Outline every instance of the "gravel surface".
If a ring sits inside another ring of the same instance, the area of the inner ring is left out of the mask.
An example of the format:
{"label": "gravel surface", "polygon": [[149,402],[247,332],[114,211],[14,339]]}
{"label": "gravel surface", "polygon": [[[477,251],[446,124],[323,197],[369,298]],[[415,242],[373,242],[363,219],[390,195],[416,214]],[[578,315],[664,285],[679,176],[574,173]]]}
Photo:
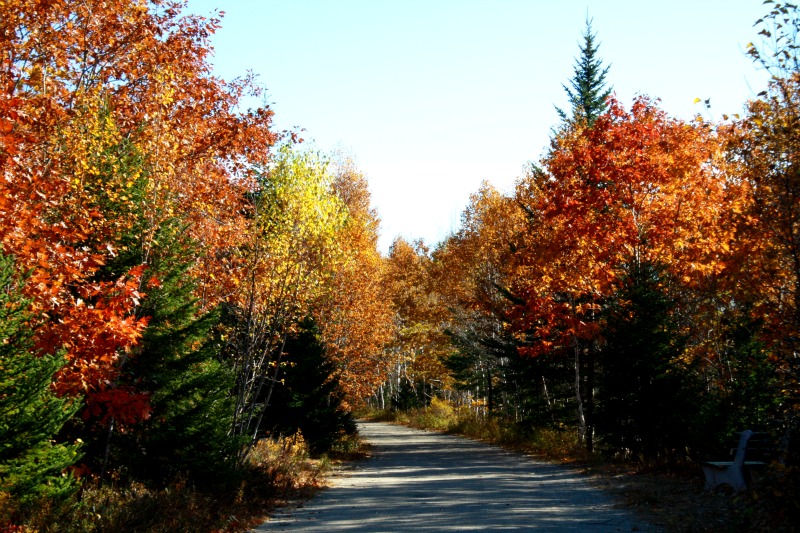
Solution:
{"label": "gravel surface", "polygon": [[611,497],[591,484],[586,477],[567,467],[538,461],[519,453],[511,452],[460,437],[432,433],[400,426],[373,422],[360,422],[360,434],[372,445],[372,458],[333,475],[331,486],[297,508],[281,510],[267,522],[252,531],[362,531],[366,532],[504,530],[567,531],[593,532],[656,531],[653,527],[640,522],[628,511],[615,505]]}

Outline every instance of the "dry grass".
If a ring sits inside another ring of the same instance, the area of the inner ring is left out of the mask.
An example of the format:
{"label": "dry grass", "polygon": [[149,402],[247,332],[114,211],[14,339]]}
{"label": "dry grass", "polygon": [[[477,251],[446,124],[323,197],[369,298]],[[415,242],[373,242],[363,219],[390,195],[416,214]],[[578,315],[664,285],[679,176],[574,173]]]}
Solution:
{"label": "dry grass", "polygon": [[70,501],[57,504],[45,502],[0,521],[0,532],[95,532],[114,531],[137,532],[230,532],[247,531],[265,521],[271,510],[310,497],[324,486],[325,474],[334,463],[364,456],[367,448],[355,437],[345,439],[329,457],[311,458],[301,434],[288,437],[263,440],[254,448],[247,466],[236,479],[222,480],[213,487],[196,487],[179,478],[164,488],[153,488],[137,482],[120,485],[85,482],[80,494]]}

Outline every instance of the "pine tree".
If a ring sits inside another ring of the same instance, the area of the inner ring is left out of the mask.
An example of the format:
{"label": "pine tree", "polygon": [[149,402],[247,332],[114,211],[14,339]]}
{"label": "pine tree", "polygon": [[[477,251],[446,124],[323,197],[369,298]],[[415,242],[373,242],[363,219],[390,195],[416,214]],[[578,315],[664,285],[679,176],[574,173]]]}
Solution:
{"label": "pine tree", "polygon": [[229,396],[233,386],[231,369],[220,357],[221,348],[216,327],[222,319],[216,311],[202,312],[194,294],[196,282],[190,271],[197,255],[197,244],[188,234],[186,222],[180,217],[164,218],[155,222],[145,212],[150,177],[146,158],[126,139],[109,149],[115,154],[113,173],[109,168],[107,177],[121,175],[130,177],[126,195],[130,200],[123,203],[107,201],[103,207],[109,219],[116,219],[124,230],[117,233],[111,247],[117,251],[93,276],[94,281],[112,281],[136,266],[144,266],[140,305],[135,310],[136,318],[146,318],[148,322],[139,344],[121,359],[119,373],[110,389],[129,392],[150,412],[147,418],[128,421],[112,416],[98,416],[72,420],[65,433],[79,435],[86,441],[86,463],[97,472],[129,473],[133,477],[150,480],[166,480],[178,474],[189,474],[196,480],[215,477],[229,468],[239,442],[227,435],[233,411]]}
{"label": "pine tree", "polygon": [[599,353],[599,369],[596,428],[604,448],[613,453],[628,453],[635,457],[652,459],[675,453],[680,454],[685,452],[692,429],[692,421],[701,408],[699,391],[691,368],[682,358],[686,341],[673,314],[675,303],[665,290],[666,276],[663,268],[649,263],[631,263],[619,278],[617,289],[603,311],[605,346]]}
{"label": "pine tree", "polygon": [[583,35],[584,42],[580,49],[580,57],[576,59],[573,77],[570,81],[570,86],[563,85],[568,97],[572,112],[571,116],[559,108],[556,108],[559,115],[566,124],[574,126],[579,123],[585,123],[590,128],[598,116],[605,112],[607,106],[606,101],[613,89],[606,87],[606,76],[610,67],[604,67],[601,60],[597,56],[599,45],[596,41],[596,34],[592,33],[591,20],[587,19],[586,24],[586,29]]}
{"label": "pine tree", "polygon": [[29,302],[22,297],[19,277],[15,272],[13,258],[0,253],[0,492],[6,492],[20,504],[30,503],[41,497],[56,498],[69,494],[76,486],[75,477],[63,472],[80,458],[78,451],[79,445],[53,442],[53,438],[78,409],[81,402],[70,399],[56,397],[51,388],[52,377],[64,364],[63,358],[56,355],[38,355],[33,350],[31,318],[27,310]]}
{"label": "pine tree", "polygon": [[325,358],[324,348],[320,341],[317,326],[310,317],[299,325],[298,332],[288,338],[284,347],[285,357],[281,380],[277,383],[270,400],[264,427],[274,434],[292,434],[300,430],[313,454],[326,453],[342,436],[355,433],[356,428],[351,414],[343,409],[341,391],[338,380],[332,376],[335,370],[334,365]]}
{"label": "pine tree", "polygon": [[188,271],[193,247],[179,223],[175,221],[160,228],[157,237],[161,247],[152,254],[146,276],[154,280],[147,289],[140,313],[150,319],[142,339],[140,351],[127,364],[125,378],[139,390],[151,392],[151,417],[118,439],[118,461],[132,465],[138,477],[167,480],[172,476],[189,473],[195,481],[219,480],[219,476],[231,472],[240,440],[227,435],[232,422],[233,408],[230,393],[233,387],[232,369],[220,359],[221,345],[220,333],[216,329],[222,320],[219,311],[199,312],[199,305],[194,295],[195,283]]}

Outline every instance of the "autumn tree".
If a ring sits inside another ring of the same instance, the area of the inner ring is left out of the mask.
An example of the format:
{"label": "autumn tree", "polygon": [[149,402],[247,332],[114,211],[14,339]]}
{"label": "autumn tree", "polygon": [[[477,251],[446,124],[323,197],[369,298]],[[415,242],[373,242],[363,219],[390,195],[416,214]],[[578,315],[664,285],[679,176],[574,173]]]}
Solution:
{"label": "autumn tree", "polygon": [[551,153],[543,160],[543,168],[529,179],[531,183],[526,189],[534,196],[521,199],[539,220],[540,231],[533,235],[525,264],[535,268],[533,277],[522,278],[518,293],[525,295],[526,304],[518,309],[517,329],[534,342],[523,350],[533,356],[555,349],[572,351],[575,359],[577,401],[581,420],[582,390],[593,390],[592,384],[581,384],[581,358],[599,348],[603,333],[596,317],[605,300],[614,295],[614,280],[630,265],[664,265],[671,276],[688,288],[699,285],[722,268],[719,260],[730,238],[716,223],[725,207],[724,182],[713,164],[720,150],[709,130],[669,118],[646,98],[638,98],[628,113],[612,98],[608,113],[597,118],[593,127],[564,131],[554,139]]}
{"label": "autumn tree", "polygon": [[[554,313],[573,325],[567,326],[565,320],[535,318],[539,323],[538,332],[534,332],[530,338],[541,340],[545,346],[553,346],[557,351],[571,350],[574,363],[574,391],[581,439],[591,452],[593,444],[592,412],[593,404],[596,343],[593,338],[596,331],[595,316],[598,295],[588,288],[584,291],[571,289],[553,294],[539,288],[528,287],[520,289],[527,292],[528,296],[538,300],[542,309],[550,309],[545,314]],[[605,85],[609,67],[604,67],[598,56],[598,45],[591,27],[591,20],[587,19],[579,58],[575,61],[573,77],[570,81],[570,86],[564,86],[571,106],[571,115],[557,108],[558,113],[562,120],[562,127],[553,131],[551,154],[561,140],[581,135],[583,130],[594,127],[596,120],[608,110],[608,99],[612,91]],[[548,178],[537,165],[533,165],[518,192],[548,195],[546,191],[538,191],[539,187],[547,185]],[[529,223],[541,230],[541,221],[537,220],[541,207],[531,205],[531,196],[518,196],[518,203],[528,214]],[[554,241],[548,240],[554,236],[545,236],[534,229],[534,240],[539,242],[531,248],[539,247],[546,257]],[[532,203],[538,202],[545,196],[539,196]],[[534,347],[530,353],[536,353],[539,349]],[[559,261],[554,256],[550,260]]]}
{"label": "autumn tree", "polygon": [[387,271],[386,280],[395,314],[395,336],[387,348],[390,352],[391,366],[387,373],[390,378],[387,383],[394,406],[403,409],[427,404],[432,396],[433,387],[447,375],[442,359],[447,347],[447,340],[441,327],[443,310],[436,292],[431,285],[431,259],[428,249],[421,240],[411,244],[398,237],[391,246],[387,260]]}
{"label": "autumn tree", "polygon": [[[237,267],[222,259],[232,256],[246,223],[241,211],[252,164],[265,164],[276,136],[269,131],[271,111],[264,109],[240,112],[240,99],[254,87],[250,79],[227,83],[210,75],[208,40],[219,21],[181,15],[180,4],[119,0],[112,2],[26,2],[0,5],[0,47],[4,60],[0,66],[2,143],[0,157],[4,179],[0,185],[0,240],[6,252],[14,255],[21,270],[31,272],[24,294],[30,299],[35,325],[35,346],[45,354],[63,350],[68,363],[58,374],[55,386],[58,393],[87,397],[83,417],[107,425],[109,435],[115,425],[133,426],[150,416],[152,392],[122,375],[140,350],[148,319],[140,303],[168,272],[151,267],[155,260],[170,262],[157,238],[178,218],[193,247],[186,261],[186,277],[194,279],[199,312],[211,309],[233,291],[232,277],[221,273]],[[134,260],[119,261],[120,254]]]}
{"label": "autumn tree", "polygon": [[730,147],[731,158],[738,164],[740,181],[735,184],[743,191],[744,201],[735,221],[740,238],[736,241],[741,275],[736,278],[751,298],[746,302],[756,316],[764,317],[764,333],[760,339],[776,361],[782,399],[781,424],[784,438],[797,437],[800,426],[800,371],[796,357],[800,325],[800,212],[798,169],[800,110],[800,71],[797,51],[800,16],[797,6],[789,3],[770,3],[770,11],[755,23],[763,40],[748,45],[748,52],[754,61],[771,75],[767,88],[747,104],[746,116],[737,123]]}
{"label": "autumn tree", "polygon": [[434,252],[434,283],[439,296],[448,310],[447,332],[455,350],[447,359],[447,366],[453,371],[457,387],[468,390],[475,398],[485,401],[487,411],[491,414],[505,414],[518,419],[529,414],[523,404],[527,401],[528,379],[518,371],[530,365],[519,366],[518,345],[509,327],[507,312],[516,298],[510,291],[511,281],[515,275],[512,258],[517,245],[522,241],[521,235],[526,230],[524,214],[512,198],[504,196],[485,182],[479,191],[471,196],[471,201],[463,213],[460,229],[441,244]]}
{"label": "autumn tree", "polygon": [[330,271],[324,293],[314,305],[314,312],[328,359],[333,363],[348,405],[356,406],[373,393],[384,379],[388,362],[385,348],[393,333],[393,310],[385,282],[386,265],[377,248],[379,221],[376,211],[371,207],[367,181],[363,174],[357,170],[352,160],[340,157],[334,163],[333,191],[346,208],[346,216],[336,235],[337,251],[329,266]]}
{"label": "autumn tree", "polygon": [[271,165],[263,168],[257,180],[258,187],[251,195],[249,210],[250,227],[239,252],[243,266],[240,279],[236,280],[239,290],[230,297],[227,306],[228,321],[232,329],[226,348],[235,372],[235,405],[231,434],[243,437],[246,442],[239,455],[239,461],[243,461],[262,432],[262,423],[281,370],[285,343],[297,324],[309,314],[312,304],[324,288],[327,272],[324,266],[334,251],[336,234],[343,221],[343,205],[331,188],[332,177],[327,169],[327,163],[317,153],[294,150],[291,145],[283,145]]}

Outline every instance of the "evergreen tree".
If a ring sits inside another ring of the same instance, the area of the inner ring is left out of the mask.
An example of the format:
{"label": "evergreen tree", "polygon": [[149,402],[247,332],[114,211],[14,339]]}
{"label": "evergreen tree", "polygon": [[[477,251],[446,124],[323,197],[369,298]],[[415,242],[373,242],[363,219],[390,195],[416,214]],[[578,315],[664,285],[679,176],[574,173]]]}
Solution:
{"label": "evergreen tree", "polygon": [[55,355],[38,355],[33,350],[31,318],[27,310],[29,302],[22,297],[19,277],[15,272],[13,258],[0,253],[0,492],[9,493],[18,503],[27,504],[40,497],[55,498],[66,495],[76,487],[75,478],[63,472],[79,459],[78,444],[56,443],[53,438],[80,407],[79,401],[56,397],[51,389],[52,376],[64,365],[63,357]]}
{"label": "evergreen tree", "polygon": [[705,411],[698,413],[698,421],[702,428],[696,432],[697,441],[694,446],[711,456],[725,450],[736,437],[736,433],[746,428],[755,431],[765,431],[778,436],[781,432],[781,409],[787,398],[787,392],[781,385],[781,374],[777,359],[764,342],[764,320],[753,312],[753,304],[737,302],[725,308],[720,304],[723,313],[721,324],[724,341],[720,343],[721,349],[718,353],[719,363],[703,368],[706,379],[715,381],[717,386],[708,388],[708,401],[703,404]]}
{"label": "evergreen tree", "polygon": [[325,358],[324,348],[320,341],[317,327],[310,318],[299,325],[297,333],[289,337],[284,347],[283,378],[277,382],[271,396],[264,426],[274,434],[292,434],[300,430],[312,453],[317,454],[327,452],[342,436],[356,432],[355,424],[350,413],[344,410],[338,380],[332,377],[336,367]]}
{"label": "evergreen tree", "polygon": [[197,244],[188,235],[186,223],[178,217],[160,219],[153,228],[153,217],[146,213],[150,178],[146,157],[127,139],[109,148],[116,166],[102,169],[111,177],[113,173],[130,176],[125,203],[115,200],[116,196],[99,194],[100,202],[109,219],[117,219],[124,230],[115,235],[116,242],[111,243],[117,252],[93,277],[98,281],[113,281],[134,267],[145,265],[141,290],[143,296],[135,312],[138,317],[147,317],[148,325],[138,346],[122,360],[119,377],[112,388],[125,391],[149,404],[150,412],[148,419],[133,424],[106,416],[72,421],[65,433],[81,435],[86,440],[87,464],[98,472],[125,472],[142,479],[167,480],[174,475],[188,473],[196,480],[215,478],[230,467],[239,441],[228,436],[233,409],[229,395],[233,387],[231,370],[220,357],[221,345],[216,327],[221,321],[218,311],[202,312],[194,294],[196,282],[189,270],[196,260]]}
{"label": "evergreen tree", "polygon": [[695,385],[695,375],[682,359],[685,341],[673,316],[674,301],[666,294],[663,268],[647,263],[628,264],[624,274],[619,278],[617,290],[603,312],[605,345],[598,355],[600,368],[597,399],[596,428],[604,448],[613,453],[626,453],[638,458],[656,458],[685,452],[693,427],[692,420],[701,409],[699,389]]}
{"label": "evergreen tree", "polygon": [[138,390],[151,392],[151,416],[127,435],[120,436],[119,461],[132,463],[137,476],[164,480],[181,473],[190,473],[196,481],[216,479],[232,469],[239,441],[227,434],[232,422],[233,408],[230,393],[233,387],[233,371],[220,358],[221,347],[220,332],[216,329],[221,321],[219,310],[201,313],[194,293],[195,283],[188,271],[191,264],[192,243],[186,239],[178,221],[161,228],[157,238],[162,248],[152,255],[146,278],[159,280],[148,288],[139,313],[151,319],[144,333],[140,351],[128,363],[125,376]]}
{"label": "evergreen tree", "polygon": [[571,116],[559,108],[555,108],[561,118],[567,125],[573,126],[579,123],[584,123],[591,127],[598,116],[605,112],[607,106],[606,101],[613,89],[606,87],[606,76],[610,67],[604,67],[597,54],[600,45],[596,42],[596,34],[592,33],[591,20],[587,19],[586,24],[586,29],[583,35],[584,42],[580,49],[580,57],[576,59],[573,77],[570,81],[569,86],[563,85],[568,97],[571,107]]}

